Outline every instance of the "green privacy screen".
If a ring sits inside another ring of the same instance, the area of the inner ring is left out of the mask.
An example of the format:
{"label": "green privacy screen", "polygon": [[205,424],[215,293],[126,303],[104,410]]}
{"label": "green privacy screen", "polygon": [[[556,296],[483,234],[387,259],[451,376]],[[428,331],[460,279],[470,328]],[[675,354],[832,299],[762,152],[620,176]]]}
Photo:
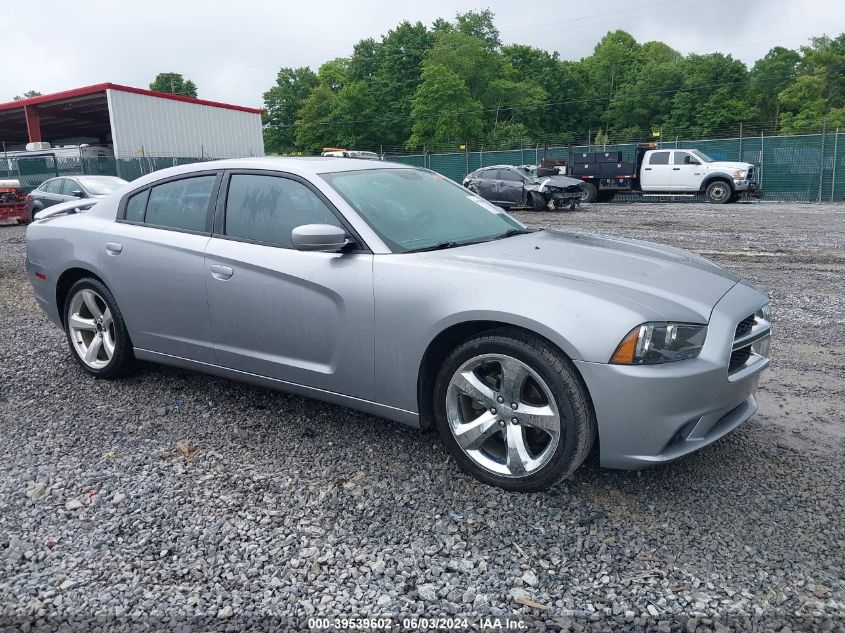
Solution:
{"label": "green privacy screen", "polygon": [[[724,139],[673,140],[660,143],[661,148],[691,148],[700,150],[715,160],[742,161],[757,164],[766,200],[799,201],[815,202],[845,199],[845,139],[840,133],[792,136],[749,137]],[[540,147],[499,151],[475,151],[385,156],[387,160],[429,168],[459,182],[468,173],[484,166],[503,164],[512,165],[535,164],[544,157],[566,159],[569,149],[563,145],[544,149]],[[590,151],[621,151],[625,160],[633,161],[637,145],[633,143],[601,146],[572,145],[573,152]]]}

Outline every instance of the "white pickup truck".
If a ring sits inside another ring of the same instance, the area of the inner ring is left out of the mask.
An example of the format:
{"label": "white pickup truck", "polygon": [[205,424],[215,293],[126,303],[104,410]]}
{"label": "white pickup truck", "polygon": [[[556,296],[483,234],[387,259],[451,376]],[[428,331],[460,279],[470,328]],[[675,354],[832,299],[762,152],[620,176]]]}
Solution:
{"label": "white pickup truck", "polygon": [[568,175],[581,179],[584,190],[582,202],[607,202],[618,192],[638,193],[644,196],[691,196],[702,194],[708,202],[719,204],[732,202],[743,197],[762,197],[762,190],[758,187],[756,167],[751,163],[730,161],[715,161],[697,149],[650,149],[639,147],[634,162],[623,161],[621,152],[594,152],[574,153],[568,162]]}

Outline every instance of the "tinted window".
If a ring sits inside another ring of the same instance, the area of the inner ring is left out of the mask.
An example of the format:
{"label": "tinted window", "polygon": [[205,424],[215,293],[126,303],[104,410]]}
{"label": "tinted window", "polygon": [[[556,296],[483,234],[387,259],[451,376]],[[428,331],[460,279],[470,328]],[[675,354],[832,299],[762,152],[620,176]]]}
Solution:
{"label": "tinted window", "polygon": [[152,187],[149,194],[145,219],[146,224],[187,230],[202,231],[206,230],[209,202],[216,177],[216,175],[205,176],[183,179]]}
{"label": "tinted window", "polygon": [[516,182],[522,182],[523,178],[515,172],[511,170],[505,169],[501,169],[499,178],[505,181]]}
{"label": "tinted window", "polygon": [[677,152],[673,152],[673,164],[677,165],[692,164],[700,164],[700,161],[686,152]]}
{"label": "tinted window", "polygon": [[68,179],[63,179],[62,192],[61,190],[62,195],[71,196],[73,191],[82,189],[75,181]]}
{"label": "tinted window", "polygon": [[145,210],[147,201],[149,194],[149,190],[148,189],[129,198],[125,210],[125,219],[129,221],[140,222],[144,221]]}
{"label": "tinted window", "polygon": [[291,232],[295,227],[307,224],[329,224],[341,227],[340,222],[315,193],[301,183],[285,178],[261,175],[235,174],[230,179],[227,196],[225,234],[229,236],[274,244],[287,247],[292,247]]}
{"label": "tinted window", "polygon": [[669,152],[654,152],[651,156],[649,162],[650,165],[668,165],[669,159]]}
{"label": "tinted window", "polygon": [[494,169],[486,169],[481,172],[482,174],[481,178],[490,179],[498,179],[498,170]]}
{"label": "tinted window", "polygon": [[60,194],[62,189],[62,184],[64,179],[58,178],[50,181],[46,184],[45,191],[49,193]]}

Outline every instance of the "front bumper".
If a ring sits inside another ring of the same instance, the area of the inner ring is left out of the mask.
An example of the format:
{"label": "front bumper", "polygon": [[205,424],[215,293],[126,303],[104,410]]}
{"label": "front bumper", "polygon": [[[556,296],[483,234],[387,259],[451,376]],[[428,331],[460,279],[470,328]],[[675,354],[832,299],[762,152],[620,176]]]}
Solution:
{"label": "front bumper", "polygon": [[697,450],[721,438],[753,415],[757,409],[756,392],[760,371],[768,365],[768,358],[728,377],[728,365],[737,324],[769,300],[764,294],[740,282],[728,292],[714,308],[708,326],[708,336],[698,358],[652,366],[628,366],[576,361],[592,398],[598,425],[601,466],[613,468],[634,469],[670,461]]}
{"label": "front bumper", "polygon": [[762,198],[763,196],[763,192],[756,181],[743,179],[734,179],[733,182],[735,191],[751,197]]}

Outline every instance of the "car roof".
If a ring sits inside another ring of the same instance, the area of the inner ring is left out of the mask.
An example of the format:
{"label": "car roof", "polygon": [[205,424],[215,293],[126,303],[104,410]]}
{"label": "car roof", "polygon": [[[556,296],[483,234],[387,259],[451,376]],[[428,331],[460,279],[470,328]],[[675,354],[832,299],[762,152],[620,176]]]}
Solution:
{"label": "car roof", "polygon": [[133,185],[144,185],[161,179],[180,175],[212,170],[233,169],[275,170],[302,176],[309,177],[327,173],[357,171],[379,169],[411,169],[417,167],[413,165],[365,159],[313,156],[315,157],[259,157],[219,160],[195,163],[155,171],[132,182]]}

